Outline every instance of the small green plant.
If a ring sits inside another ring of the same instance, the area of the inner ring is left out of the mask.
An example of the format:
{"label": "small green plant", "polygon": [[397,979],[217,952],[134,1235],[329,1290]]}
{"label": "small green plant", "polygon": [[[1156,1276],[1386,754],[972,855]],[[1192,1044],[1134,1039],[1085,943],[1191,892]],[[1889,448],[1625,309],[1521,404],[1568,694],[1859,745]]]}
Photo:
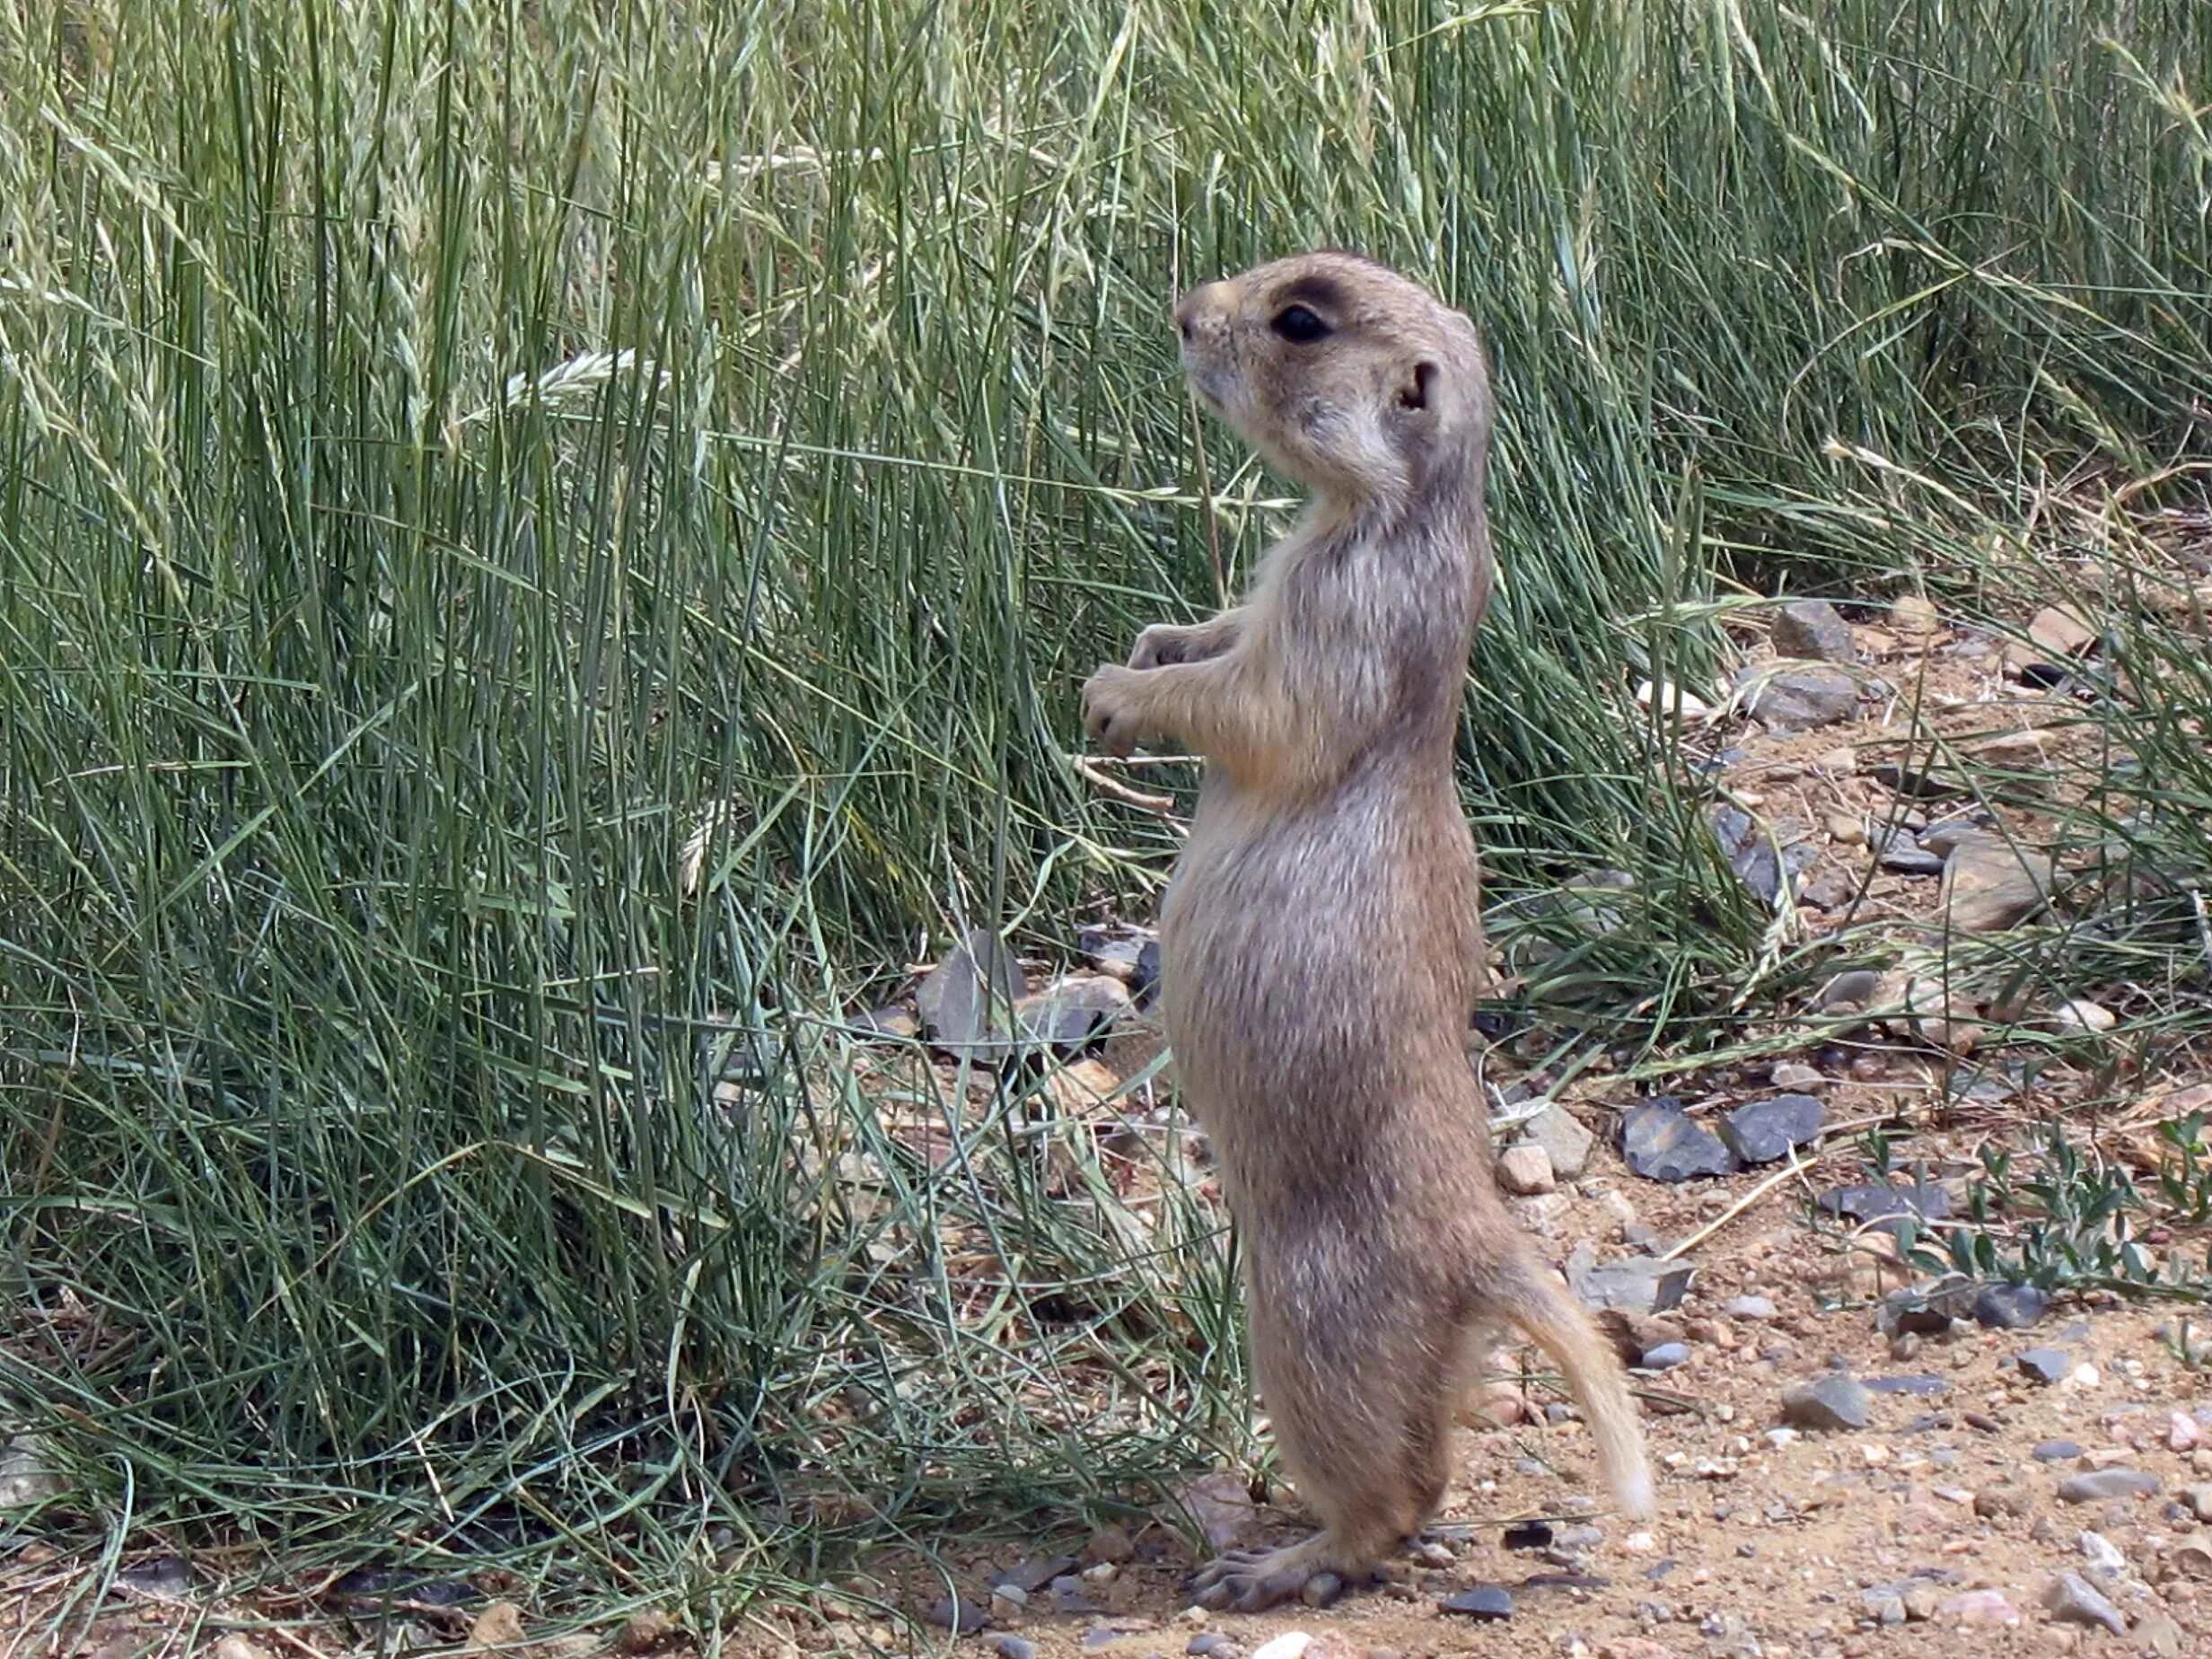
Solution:
{"label": "small green plant", "polygon": [[2144,1237],[2152,1225],[2189,1224],[2204,1220],[2208,1194],[2199,1129],[2186,1121],[2160,1127],[2173,1154],[2162,1169],[2149,1198],[2123,1168],[2083,1154],[2058,1122],[2048,1127],[2027,1172],[2019,1172],[2015,1152],[1989,1146],[1981,1154],[1982,1173],[1968,1183],[1965,1224],[1911,1246],[1909,1258],[1928,1272],[1957,1272],[1973,1278],[2032,1284],[2047,1289],[2099,1287],[2195,1301],[2212,1299],[2212,1253],[2195,1264],[2179,1249],[2159,1252]]}

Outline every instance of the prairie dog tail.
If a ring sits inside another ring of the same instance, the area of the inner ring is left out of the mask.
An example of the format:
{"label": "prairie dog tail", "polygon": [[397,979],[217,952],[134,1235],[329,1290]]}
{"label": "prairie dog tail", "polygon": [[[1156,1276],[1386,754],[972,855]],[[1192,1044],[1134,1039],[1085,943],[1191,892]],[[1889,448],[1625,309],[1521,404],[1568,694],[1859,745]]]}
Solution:
{"label": "prairie dog tail", "polygon": [[1631,1519],[1648,1517],[1654,1510],[1655,1494],[1638,1418],[1618,1359],[1582,1307],[1532,1264],[1505,1312],[1558,1365],[1591,1429],[1602,1470],[1620,1511]]}

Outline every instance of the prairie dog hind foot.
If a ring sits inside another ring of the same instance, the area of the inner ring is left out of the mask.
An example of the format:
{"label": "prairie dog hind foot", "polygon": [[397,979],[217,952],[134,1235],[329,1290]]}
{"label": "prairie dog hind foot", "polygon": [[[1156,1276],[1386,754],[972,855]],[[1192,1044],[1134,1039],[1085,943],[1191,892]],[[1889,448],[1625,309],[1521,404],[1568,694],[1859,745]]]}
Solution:
{"label": "prairie dog hind foot", "polygon": [[[1326,1575],[1339,1578],[1344,1585],[1374,1581],[1374,1565],[1352,1566],[1331,1534],[1325,1531],[1297,1543],[1271,1549],[1225,1550],[1197,1573],[1189,1583],[1195,1602],[1214,1611],[1258,1612],[1304,1595],[1310,1583]],[[1327,1605],[1336,1598],[1333,1593],[1319,1604]]]}

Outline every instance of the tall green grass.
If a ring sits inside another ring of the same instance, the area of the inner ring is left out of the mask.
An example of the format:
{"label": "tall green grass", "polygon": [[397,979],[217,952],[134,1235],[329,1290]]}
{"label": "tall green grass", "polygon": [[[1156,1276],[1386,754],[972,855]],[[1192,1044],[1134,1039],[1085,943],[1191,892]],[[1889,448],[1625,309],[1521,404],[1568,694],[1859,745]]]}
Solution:
{"label": "tall green grass", "polygon": [[1464,781],[1500,887],[1626,862],[1655,898],[1615,972],[1652,996],[1657,1042],[1759,968],[1763,926],[1706,850],[1664,742],[1625,701],[1639,676],[1704,680],[1739,584],[1934,583],[2067,470],[2202,461],[2212,366],[2212,12],[2195,1],[1925,5],[1274,4],[382,4],[105,2],[0,11],[0,1169],[14,1330],[0,1347],[0,1421],[48,1437],[99,1516],[240,1524],[303,1549],[547,1549],[608,1583],[710,1558],[741,1594],[838,1539],[982,1512],[1097,1503],[1239,1445],[1239,1365],[1224,1260],[1159,1128],[1138,1136],[1139,1192],[1030,1084],[948,1101],[926,1068],[854,1073],[839,1014],[975,920],[1055,948],[1079,900],[1144,900],[1173,849],[1157,821],[1102,799],[1070,767],[1074,686],[1142,621],[1212,607],[1286,519],[1285,490],[1192,415],[1163,319],[1179,285],[1309,243],[1357,245],[1436,283],[1485,327],[1502,404],[1492,502],[1505,581],[1479,652]]}

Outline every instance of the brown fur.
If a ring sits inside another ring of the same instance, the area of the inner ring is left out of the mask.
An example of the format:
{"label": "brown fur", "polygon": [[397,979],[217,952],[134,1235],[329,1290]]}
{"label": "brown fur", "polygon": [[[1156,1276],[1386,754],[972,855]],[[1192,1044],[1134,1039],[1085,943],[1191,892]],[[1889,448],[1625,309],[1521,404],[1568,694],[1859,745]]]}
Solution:
{"label": "brown fur", "polygon": [[1162,914],[1163,1010],[1184,1097],[1210,1136],[1244,1250],[1256,1370],[1285,1462],[1324,1529],[1307,1542],[1268,1553],[1224,1555],[1198,1576],[1201,1602],[1251,1611],[1295,1594],[1315,1575],[1363,1576],[1428,1520],[1448,1483],[1448,1432],[1482,1331],[1515,1325],[1552,1356],[1581,1400],[1616,1501],[1633,1514],[1651,1505],[1641,1434],[1618,1365],[1584,1312],[1545,1270],[1495,1193],[1482,1102],[1462,1045],[1482,969],[1476,847],[1456,796],[1451,760],[1467,657],[1492,579],[1482,492],[1491,413],[1484,356],[1472,323],[1401,276],[1351,255],[1287,259],[1192,291],[1176,307],[1186,368],[1199,394],[1269,461],[1312,490],[1305,516],[1264,558],[1245,603],[1197,627],[1145,628],[1127,665],[1102,667],[1084,686],[1085,730],[1107,750],[1169,743],[1196,749],[1208,762],[1196,818]]}

